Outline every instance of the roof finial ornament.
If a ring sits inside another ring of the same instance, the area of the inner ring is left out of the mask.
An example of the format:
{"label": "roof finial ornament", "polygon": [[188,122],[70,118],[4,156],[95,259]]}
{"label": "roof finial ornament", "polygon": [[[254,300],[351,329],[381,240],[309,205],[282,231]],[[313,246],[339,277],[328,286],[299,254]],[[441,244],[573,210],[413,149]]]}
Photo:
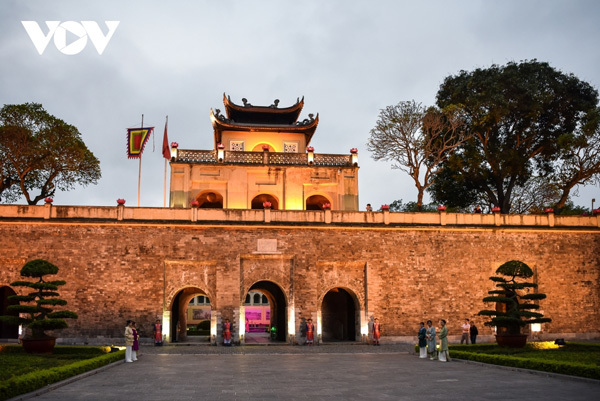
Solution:
{"label": "roof finial ornament", "polygon": [[219,109],[215,109],[215,117],[219,120],[225,122],[229,122],[230,120],[225,117],[225,116],[221,114],[221,110]]}
{"label": "roof finial ornament", "polygon": [[242,100],[244,107],[250,107],[253,105],[249,103],[246,98],[242,98]]}
{"label": "roof finial ornament", "polygon": [[275,99],[273,104],[268,107],[272,108],[277,108],[280,101],[279,99]]}
{"label": "roof finial ornament", "polygon": [[313,122],[314,122],[314,113],[313,115],[312,113],[307,116],[310,118],[304,119],[301,121],[297,121],[296,124],[298,126],[302,126],[307,125]]}

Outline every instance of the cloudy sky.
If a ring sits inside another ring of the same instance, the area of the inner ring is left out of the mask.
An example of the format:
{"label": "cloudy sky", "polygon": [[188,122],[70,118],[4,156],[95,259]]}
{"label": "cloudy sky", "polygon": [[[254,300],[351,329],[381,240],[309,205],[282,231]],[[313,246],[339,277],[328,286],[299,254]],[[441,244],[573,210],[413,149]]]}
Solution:
{"label": "cloudy sky", "polygon": [[[243,96],[256,105],[269,105],[278,97],[281,108],[295,103],[298,97],[306,97],[302,117],[319,112],[320,123],[312,142],[317,153],[347,154],[352,147],[359,148],[359,185],[361,210],[367,202],[376,206],[396,200],[416,201],[416,189],[407,175],[384,162],[373,162],[365,144],[381,108],[411,98],[426,105],[434,104],[436,91],[445,77],[466,70],[534,58],[588,82],[600,89],[600,1],[517,0],[493,1],[289,1],[88,1],[2,0],[0,10],[0,104],[41,102],[48,112],[77,127],[90,150],[100,159],[102,172],[100,184],[56,194],[55,205],[114,205],[117,198],[125,198],[132,207],[137,201],[138,161],[126,159],[126,129],[139,125],[143,113],[145,125],[156,126],[155,152],[151,138],[143,155],[141,206],[162,206],[164,170],[161,148],[165,117],[169,115],[169,139],[186,149],[213,149],[210,108],[221,108],[224,91],[238,104]],[[101,56],[90,41],[78,54],[64,55],[51,40],[41,56],[20,21],[36,21],[45,35],[48,31],[45,21],[96,21],[105,35],[108,30],[104,21],[120,22]],[[582,188],[574,203],[589,206],[593,197],[600,199],[599,187]]]}

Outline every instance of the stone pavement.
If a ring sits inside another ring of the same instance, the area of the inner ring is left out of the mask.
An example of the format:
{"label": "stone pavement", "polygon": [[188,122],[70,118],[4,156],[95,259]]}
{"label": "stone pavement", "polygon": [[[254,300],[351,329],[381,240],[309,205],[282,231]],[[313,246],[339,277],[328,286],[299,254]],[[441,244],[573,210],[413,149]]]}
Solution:
{"label": "stone pavement", "polygon": [[280,345],[231,347],[189,346],[142,347],[139,361],[132,363],[118,363],[93,375],[81,379],[30,399],[38,401],[47,400],[229,400],[354,400],[363,399],[386,400],[537,400],[596,400],[600,389],[600,381],[582,380],[517,371],[486,365],[453,361],[446,363],[417,358],[410,345],[384,345],[377,347],[362,345],[340,344],[309,347]]}

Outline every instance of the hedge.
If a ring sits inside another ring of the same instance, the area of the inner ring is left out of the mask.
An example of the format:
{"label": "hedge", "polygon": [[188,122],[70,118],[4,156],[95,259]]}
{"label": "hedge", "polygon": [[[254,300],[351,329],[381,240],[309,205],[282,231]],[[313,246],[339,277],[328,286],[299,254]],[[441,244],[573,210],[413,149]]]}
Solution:
{"label": "hedge", "polygon": [[[21,376],[12,378],[4,382],[0,383],[0,400],[4,400],[42,388],[46,386],[85,372],[101,367],[124,358],[124,350],[106,354],[89,359],[63,366],[29,373]],[[77,347],[64,347],[64,353],[69,353],[68,348],[79,348]],[[54,352],[62,352],[58,346]],[[96,348],[101,352],[106,352],[100,348]],[[75,353],[75,350],[70,353]]]}
{"label": "hedge", "polygon": [[592,366],[584,364],[555,361],[527,358],[522,358],[506,355],[485,354],[481,353],[452,350],[451,357],[459,359],[470,360],[479,362],[512,367],[542,371],[589,378],[596,379],[600,379],[600,366]]}
{"label": "hedge", "polygon": [[[451,358],[475,361],[485,363],[554,373],[590,378],[595,379],[600,379],[600,366],[596,366],[582,363],[546,360],[540,358],[522,357],[504,354],[513,353],[521,349],[514,349],[508,348],[498,349],[497,343],[490,343],[488,344],[466,345],[453,344],[449,346],[450,354]],[[594,352],[600,352],[600,344],[594,343],[588,343],[568,342],[569,349],[576,350]],[[531,350],[540,349],[545,349],[545,342],[532,342],[527,344],[526,348]],[[415,344],[415,353],[419,353],[419,347]]]}

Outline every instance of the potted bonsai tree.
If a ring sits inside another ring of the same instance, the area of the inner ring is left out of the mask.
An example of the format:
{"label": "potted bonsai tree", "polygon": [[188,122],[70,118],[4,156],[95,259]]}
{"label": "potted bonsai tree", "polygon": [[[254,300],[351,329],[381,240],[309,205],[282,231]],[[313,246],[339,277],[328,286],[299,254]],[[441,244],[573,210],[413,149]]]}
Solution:
{"label": "potted bonsai tree", "polygon": [[546,298],[546,294],[529,292],[537,287],[536,283],[525,281],[535,275],[530,267],[522,262],[514,260],[505,263],[496,270],[497,276],[489,277],[496,285],[497,289],[488,292],[489,296],[485,297],[482,302],[496,302],[496,310],[481,310],[478,315],[491,317],[490,321],[483,323],[487,326],[497,327],[496,339],[499,346],[520,347],[526,346],[527,336],[520,330],[528,324],[552,322],[550,318],[544,318],[542,313],[536,312],[540,306],[534,302]]}
{"label": "potted bonsai tree", "polygon": [[35,353],[51,353],[55,344],[55,337],[47,335],[45,331],[67,328],[68,326],[64,319],[69,318],[75,319],[79,316],[75,313],[67,310],[53,311],[55,306],[63,306],[67,304],[66,300],[59,299],[58,287],[67,283],[61,280],[51,281],[46,281],[44,276],[57,274],[59,268],[46,260],[37,259],[26,263],[20,271],[21,276],[35,279],[31,281],[18,281],[11,283],[11,286],[28,288],[33,290],[25,295],[18,295],[8,296],[9,300],[19,302],[19,304],[8,306],[7,311],[19,314],[18,316],[0,316],[1,320],[10,324],[23,325],[26,329],[25,335],[20,339],[26,352]]}

